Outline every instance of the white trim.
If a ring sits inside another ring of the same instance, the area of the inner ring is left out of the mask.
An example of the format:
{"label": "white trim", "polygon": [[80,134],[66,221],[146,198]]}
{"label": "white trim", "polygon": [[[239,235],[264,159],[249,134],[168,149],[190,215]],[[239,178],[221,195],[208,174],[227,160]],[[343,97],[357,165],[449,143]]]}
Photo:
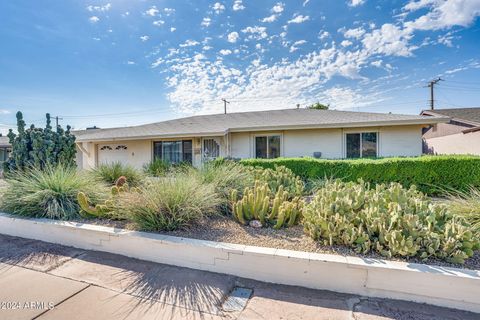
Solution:
{"label": "white trim", "polygon": [[113,253],[154,262],[208,271],[228,274],[268,282],[341,292],[374,297],[406,300],[471,311],[480,313],[480,270],[471,270],[401,262],[338,255],[313,253],[242,245],[183,238],[73,222],[44,219],[24,219],[0,213],[0,233],[8,235],[50,242],[79,248]]}

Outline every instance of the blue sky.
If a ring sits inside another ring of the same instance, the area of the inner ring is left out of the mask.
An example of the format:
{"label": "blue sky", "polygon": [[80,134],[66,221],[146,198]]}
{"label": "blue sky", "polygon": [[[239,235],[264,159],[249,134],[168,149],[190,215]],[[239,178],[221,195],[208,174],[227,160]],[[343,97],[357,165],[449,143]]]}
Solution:
{"label": "blue sky", "polygon": [[27,121],[40,125],[46,112],[63,117],[62,124],[70,124],[77,128],[95,125],[102,127],[121,126],[153,122],[187,115],[223,112],[222,97],[230,100],[228,107],[230,112],[287,108],[294,108],[297,103],[303,106],[319,101],[330,104],[333,109],[417,114],[427,106],[429,96],[425,83],[439,75],[446,80],[440,83],[437,90],[438,107],[459,107],[480,106],[480,0],[425,0],[387,1],[359,0],[296,0],[280,1],[236,0],[232,1],[180,0],[151,1],[115,0],[106,1],[17,0],[0,2],[0,131],[5,132],[15,121],[15,111],[22,110]]}

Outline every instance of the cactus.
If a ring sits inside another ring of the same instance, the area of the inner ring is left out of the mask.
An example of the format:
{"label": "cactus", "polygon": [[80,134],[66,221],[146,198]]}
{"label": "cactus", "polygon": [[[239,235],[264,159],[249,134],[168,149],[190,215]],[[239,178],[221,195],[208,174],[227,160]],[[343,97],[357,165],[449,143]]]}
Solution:
{"label": "cactus", "polygon": [[279,166],[275,165],[274,169],[270,169],[256,168],[254,171],[255,179],[266,182],[273,193],[276,193],[280,187],[287,191],[289,199],[291,199],[296,196],[302,196],[304,189],[304,184],[302,180],[297,176],[289,169],[284,166]]}
{"label": "cactus", "polygon": [[125,192],[136,192],[139,190],[135,187],[129,188],[125,176],[121,176],[111,188],[110,197],[105,200],[103,204],[97,204],[94,206],[90,205],[90,201],[86,195],[82,192],[79,192],[77,196],[77,200],[80,206],[81,210],[80,214],[88,218],[91,217],[100,217],[104,216],[109,215],[115,210],[117,196]]}
{"label": "cactus", "polygon": [[288,201],[288,192],[284,190],[283,186],[279,186],[272,202],[272,193],[269,188],[267,183],[257,180],[253,188],[246,188],[241,199],[238,199],[238,192],[234,189],[230,194],[230,198],[233,215],[240,223],[245,224],[249,221],[254,219],[260,221],[263,226],[273,223],[277,229],[286,226],[292,226],[298,221],[305,202],[296,196],[292,201]]}
{"label": "cactus", "polygon": [[434,204],[415,188],[405,189],[399,183],[380,184],[372,188],[366,182],[343,182],[336,180],[329,180],[323,188],[317,191],[312,201],[305,208],[303,214],[303,221],[305,230],[311,237],[328,245],[338,244],[350,246],[357,252],[366,253],[374,250],[387,257],[398,256],[410,257],[415,256],[425,259],[433,257],[453,262],[460,263],[472,255],[474,250],[480,247],[480,243],[473,236],[468,225],[462,220],[452,215],[443,204]]}
{"label": "cactus", "polygon": [[4,164],[5,171],[21,170],[33,166],[42,169],[48,166],[56,165],[60,163],[64,165],[71,166],[75,165],[76,146],[75,145],[75,136],[70,133],[70,126],[67,126],[67,130],[63,130],[59,125],[54,131],[51,126],[51,118],[49,114],[46,114],[46,124],[45,128],[36,128],[33,124],[26,130],[26,125],[21,112],[17,112],[16,116],[17,120],[17,135],[10,129],[8,135],[10,144],[12,145],[12,152],[10,157]]}

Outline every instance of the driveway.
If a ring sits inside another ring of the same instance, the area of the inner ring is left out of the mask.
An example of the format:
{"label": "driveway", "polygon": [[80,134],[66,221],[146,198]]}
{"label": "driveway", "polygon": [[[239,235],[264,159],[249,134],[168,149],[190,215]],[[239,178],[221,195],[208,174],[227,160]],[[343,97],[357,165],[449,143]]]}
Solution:
{"label": "driveway", "polygon": [[[313,290],[296,287],[270,284],[231,276],[148,262],[117,255],[83,250],[31,240],[0,235],[0,319],[70,319],[173,319],[383,319],[479,319],[480,315],[438,307],[401,301],[369,298],[326,291]],[[252,289],[250,299],[231,299],[235,294],[234,288]],[[246,302],[245,308],[240,307]]]}

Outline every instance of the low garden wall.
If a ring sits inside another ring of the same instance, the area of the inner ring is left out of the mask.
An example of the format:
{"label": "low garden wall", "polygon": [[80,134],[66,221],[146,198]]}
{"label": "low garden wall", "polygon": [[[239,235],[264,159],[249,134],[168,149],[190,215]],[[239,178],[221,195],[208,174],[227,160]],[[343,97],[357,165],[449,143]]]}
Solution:
{"label": "low garden wall", "polygon": [[409,263],[335,255],[311,253],[198,240],[77,223],[44,219],[24,219],[0,213],[0,233],[13,236],[28,238],[90,250],[104,251],[155,262],[227,274],[280,284],[301,286],[316,289],[322,289],[368,296],[406,300],[471,311],[480,313],[480,271],[441,267]]}
{"label": "low garden wall", "polygon": [[267,168],[273,168],[276,164],[285,166],[303,178],[328,178],[332,177],[350,181],[355,181],[361,178],[365,181],[376,184],[381,183],[398,182],[407,188],[414,184],[423,192],[434,195],[446,190],[466,190],[471,186],[480,187],[480,157],[476,156],[428,156],[404,158],[365,159],[345,160],[333,160],[306,158],[249,159],[240,160],[242,164]]}

